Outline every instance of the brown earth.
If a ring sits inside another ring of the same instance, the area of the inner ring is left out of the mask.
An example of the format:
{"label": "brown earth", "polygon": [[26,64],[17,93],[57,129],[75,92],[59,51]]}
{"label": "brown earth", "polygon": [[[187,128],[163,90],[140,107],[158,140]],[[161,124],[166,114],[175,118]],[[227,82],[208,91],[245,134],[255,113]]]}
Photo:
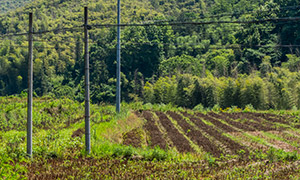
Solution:
{"label": "brown earth", "polygon": [[207,115],[200,113],[196,113],[197,116],[209,121],[216,126],[220,128],[226,132],[235,132],[237,131],[233,128],[225,124],[224,124],[218,120],[213,117],[214,116],[209,116],[209,114]]}
{"label": "brown earth", "polygon": [[83,136],[84,132],[84,130],[80,128],[75,131],[73,133],[71,137],[73,138],[80,137],[81,138]]}
{"label": "brown earth", "polygon": [[290,122],[289,122],[284,119],[287,119],[287,117],[285,117],[277,115],[265,113],[259,113],[249,112],[246,114],[250,114],[255,116],[260,117],[267,120],[267,121],[280,123],[288,125],[290,125]]}
{"label": "brown earth", "polygon": [[[196,113],[193,115],[186,112],[177,113],[169,111],[165,114],[161,112],[155,112],[158,118],[159,119],[154,119],[153,112],[147,111],[137,111],[136,113],[139,117],[147,120],[143,128],[148,132],[146,138],[149,138],[149,143],[152,148],[157,145],[162,148],[166,148],[170,146],[176,147],[179,152],[195,152],[186,137],[190,139],[194,144],[199,146],[203,151],[211,153],[213,156],[218,157],[222,154],[230,153],[231,154],[239,154],[243,149],[247,155],[252,151],[260,150],[266,152],[269,147],[254,141],[243,133],[245,132],[254,135],[263,131],[266,132],[270,132],[279,135],[286,140],[286,142],[296,143],[300,142],[299,137],[290,136],[284,132],[284,128],[276,127],[274,122],[282,122],[287,123],[282,116],[272,115],[260,113],[227,113],[223,112],[219,113],[210,112],[206,114],[200,113]],[[265,137],[259,136],[258,137],[265,139],[276,148],[288,151],[293,151],[296,147],[292,146],[287,143]],[[139,144],[138,139],[135,134],[132,132],[128,134],[128,140],[124,140],[124,144],[128,145]],[[235,141],[222,133],[227,133],[232,136],[237,137],[238,141]],[[172,121],[176,122],[179,129],[176,128]],[[204,122],[204,120],[213,124],[214,125],[209,125]],[[168,116],[173,119],[168,119]]]}
{"label": "brown earth", "polygon": [[[257,151],[268,152],[266,151],[270,148],[267,146],[254,141],[249,138],[244,136],[242,132],[230,132],[232,133],[228,133],[231,135],[238,138],[241,143],[249,148],[249,150],[253,151]],[[252,132],[254,131],[250,131],[247,133]]]}
{"label": "brown earth", "polygon": [[272,127],[275,130],[283,130],[287,128],[280,127],[276,127],[275,124],[274,124],[260,116],[257,116],[251,113],[244,113],[244,114],[246,117],[246,119],[251,119],[268,127]]}
{"label": "brown earth", "polygon": [[202,120],[196,117],[185,112],[184,111],[184,116],[189,117],[190,120],[201,129],[222,143],[226,146],[233,152],[237,154],[241,151],[239,150],[243,150],[248,154],[249,152],[247,148],[243,146],[229,138],[223,135],[218,131],[214,129],[210,126],[205,124]]}
{"label": "brown earth", "polygon": [[140,128],[136,128],[128,132],[123,135],[123,144],[128,146],[130,145],[134,147],[141,147],[143,143],[143,136],[144,138],[142,130]]}
{"label": "brown earth", "polygon": [[239,122],[235,121],[233,121],[228,115],[227,117],[227,113],[222,113],[218,114],[214,113],[209,113],[209,115],[219,119],[222,119],[223,120],[229,124],[239,129],[247,131],[255,131],[255,129]]}
{"label": "brown earth", "polygon": [[258,132],[258,131],[256,132],[251,132],[250,134],[254,135],[255,136],[259,137],[266,140],[268,142],[272,144],[272,146],[276,148],[277,149],[282,149],[287,152],[290,152],[297,151],[297,148],[296,148],[285,142],[270,138],[263,135],[262,132]]}
{"label": "brown earth", "polygon": [[295,136],[296,135],[292,134],[288,131],[270,131],[270,133],[277,135],[285,139],[290,142],[295,142],[298,144],[298,148],[300,145],[300,138]]}
{"label": "brown earth", "polygon": [[191,140],[203,148],[204,151],[209,152],[213,155],[217,157],[218,157],[221,155],[222,151],[214,144],[199,131],[197,130],[185,120],[178,114],[174,112],[170,112],[170,110],[168,113],[172,119],[176,120],[179,125],[186,133],[187,136],[191,138]]}
{"label": "brown earth", "polygon": [[[167,144],[164,138],[163,139],[163,134],[161,133],[159,129],[156,125],[154,119],[153,121],[153,116],[151,112],[149,111],[145,111],[142,113],[142,117],[147,120],[147,121],[144,126],[145,129],[148,133],[150,140],[149,138],[148,144],[150,144],[150,147],[154,148],[155,146],[159,146],[160,148],[165,149],[167,148]],[[138,115],[139,117],[139,114]]]}
{"label": "brown earth", "polygon": [[189,145],[189,141],[175,128],[173,124],[164,113],[160,112],[156,112],[157,116],[158,116],[160,121],[162,125],[166,130],[168,136],[176,147],[176,149],[180,152],[194,152],[194,151],[190,144]]}
{"label": "brown earth", "polygon": [[245,120],[246,118],[246,121],[243,121],[243,125],[244,124],[253,128],[254,130],[259,131],[267,131],[276,130],[275,128],[263,126],[261,123],[253,122],[249,121],[249,117],[248,117],[243,113],[224,113],[230,118],[236,120]]}

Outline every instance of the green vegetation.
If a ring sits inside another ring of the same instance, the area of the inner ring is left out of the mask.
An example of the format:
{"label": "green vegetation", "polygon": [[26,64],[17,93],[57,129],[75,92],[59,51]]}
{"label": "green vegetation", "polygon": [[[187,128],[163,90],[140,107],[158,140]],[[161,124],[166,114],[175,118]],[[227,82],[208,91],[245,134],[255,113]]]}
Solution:
{"label": "green vegetation", "polygon": [[[214,24],[200,25],[123,27],[122,32],[122,112],[117,114],[114,107],[116,82],[115,68],[116,54],[116,28],[98,28],[92,25],[110,23],[116,23],[116,1],[98,0],[35,0],[2,0],[0,4],[0,141],[0,179],[107,179],[288,179],[299,179],[300,110],[300,60],[298,46],[300,35],[297,31],[299,24],[295,22],[282,22],[270,21],[262,23],[238,24]],[[122,23],[172,22],[247,21],[289,17],[298,17],[300,0],[163,0],[122,0]],[[34,13],[34,32],[49,31],[51,32],[34,35],[34,93],[33,116],[33,158],[29,159],[26,154],[26,120],[27,60],[27,36],[2,37],[3,34],[20,33],[27,32],[28,12]],[[91,90],[91,134],[92,154],[87,154],[84,149],[84,68],[82,27],[84,6],[89,6],[90,40]],[[74,28],[69,31],[50,31],[59,28]]]}
{"label": "green vegetation", "polygon": [[[47,177],[51,179],[62,178],[77,178],[96,179],[121,177],[128,178],[205,178],[212,179],[219,178],[224,179],[231,178],[281,178],[287,176],[299,177],[298,164],[300,157],[298,151],[287,151],[287,148],[297,148],[300,141],[297,127],[296,118],[292,114],[299,114],[299,111],[287,111],[285,115],[280,115],[280,110],[273,114],[260,114],[248,105],[244,110],[236,107],[226,109],[216,108],[212,111],[206,108],[205,114],[200,114],[204,111],[194,111],[163,104],[159,105],[145,104],[140,103],[122,104],[123,110],[121,114],[116,114],[112,105],[91,105],[92,121],[91,125],[92,133],[92,154],[87,155],[84,150],[84,120],[82,116],[84,109],[83,104],[67,99],[54,99],[47,97],[35,98],[34,102],[33,159],[27,159],[26,154],[26,106],[26,99],[14,96],[0,98],[1,105],[0,134],[0,177],[10,179],[25,179],[29,177],[40,178]],[[158,142],[151,138],[154,133],[147,123],[153,123],[157,126],[161,126],[159,131],[164,128],[164,137],[170,138],[167,142],[168,147],[162,149],[153,143]],[[249,128],[255,127],[259,130],[264,127],[264,123],[276,124],[273,120],[285,125],[288,134],[280,130],[272,131],[244,131],[242,127],[238,122]],[[182,153],[180,151],[181,141],[175,143],[174,139],[178,138],[181,133],[195,151]],[[201,141],[202,145],[195,140],[201,136],[194,134],[199,132],[217,147],[221,153],[220,156],[216,156],[215,150],[205,146],[208,141]],[[266,121],[257,127],[247,122]],[[285,150],[278,148],[279,142],[286,143]],[[263,119],[251,119],[251,113],[256,113],[257,118],[266,117]],[[165,113],[170,120],[166,127]],[[217,120],[218,116],[226,116],[231,119],[222,118]],[[140,144],[136,146],[136,137],[140,140]],[[148,119],[152,113],[154,120]],[[173,133],[178,129],[177,135]],[[224,125],[229,126],[224,129]],[[175,126],[175,131],[171,129]]]}
{"label": "green vegetation", "polygon": [[144,101],[151,103],[171,103],[178,106],[193,108],[200,104],[205,108],[212,108],[217,104],[222,108],[236,106],[244,109],[248,104],[257,109],[265,110],[270,109],[298,109],[300,106],[298,103],[300,99],[300,95],[298,91],[299,79],[299,72],[291,72],[286,69],[275,67],[272,72],[269,73],[263,78],[259,72],[255,72],[248,75],[239,74],[236,78],[228,77],[216,77],[209,74],[204,79],[194,75],[186,74],[169,77],[170,76],[161,77],[154,83],[147,82],[144,88]]}
{"label": "green vegetation", "polygon": [[[195,26],[172,26],[128,27],[122,29],[122,100],[127,102],[138,101],[157,103],[171,103],[175,105],[192,108],[201,103],[205,107],[212,107],[218,103],[222,108],[236,106],[243,108],[250,103],[257,109],[286,109],[299,108],[299,78],[297,72],[299,68],[299,58],[297,54],[297,47],[282,47],[277,44],[290,45],[298,44],[297,23],[283,22],[267,22],[259,24],[218,24]],[[298,0],[282,1],[273,0],[261,1],[254,0],[248,1],[241,0],[229,1],[198,1],[190,0],[186,1],[172,0],[165,1],[151,0],[140,1],[135,0],[122,3],[122,23],[145,22],[157,22],[162,20],[177,21],[232,21],[239,20],[244,21],[297,16]],[[34,90],[37,96],[65,97],[82,102],[83,98],[83,79],[84,73],[82,33],[76,30],[45,33],[35,37],[34,48]],[[0,17],[0,33],[18,33],[27,31],[28,12],[33,12],[35,18],[34,25],[34,31],[44,31],[58,28],[78,26],[82,25],[83,6],[89,6],[90,14],[90,24],[115,23],[116,13],[116,2],[102,0],[85,2],[80,0],[72,1],[50,1],[43,0],[31,2],[22,8],[5,14]],[[115,99],[115,92],[116,28],[98,28],[94,27],[90,32],[91,45],[90,49],[91,69],[91,98],[94,103],[113,103]],[[3,40],[0,44],[0,96],[18,94],[26,90],[27,86],[27,73],[24,68],[27,64],[27,58],[26,37],[21,36]],[[171,94],[160,94],[166,92]]]}
{"label": "green vegetation", "polygon": [[24,6],[28,3],[32,1],[33,0],[1,0],[0,5],[1,9],[0,7],[0,14],[6,13],[8,11],[12,11],[16,9]]}

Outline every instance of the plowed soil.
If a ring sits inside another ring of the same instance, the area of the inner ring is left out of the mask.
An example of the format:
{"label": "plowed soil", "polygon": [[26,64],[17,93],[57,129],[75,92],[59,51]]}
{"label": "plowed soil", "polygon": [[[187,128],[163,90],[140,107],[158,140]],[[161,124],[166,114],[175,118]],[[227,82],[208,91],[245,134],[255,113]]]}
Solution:
{"label": "plowed soil", "polygon": [[164,138],[163,139],[163,134],[161,133],[159,129],[156,125],[154,119],[153,121],[153,116],[151,112],[147,111],[144,111],[142,114],[143,116],[147,121],[145,125],[144,126],[145,130],[148,132],[149,138],[148,144],[153,148],[153,147],[158,146],[163,149],[165,149],[167,148],[167,144]]}
{"label": "plowed soil", "polygon": [[177,121],[177,122],[186,133],[187,136],[191,138],[191,140],[197,144],[201,147],[202,147],[204,151],[212,153],[215,156],[220,156],[220,155],[222,152],[216,145],[207,138],[199,131],[197,130],[185,120],[178,114],[174,112],[168,112],[168,113],[172,118],[173,119]]}
{"label": "plowed soil", "polygon": [[245,120],[246,118],[246,121],[243,121],[243,125],[244,124],[251,127],[257,131],[267,131],[276,130],[275,128],[263,126],[261,123],[253,122],[249,121],[252,119],[248,117],[243,113],[226,113],[227,116],[232,119],[237,120]]}
{"label": "plowed soil", "polygon": [[[269,147],[259,143],[259,141],[255,141],[254,136],[258,138],[263,138],[273,144],[275,148],[290,151],[298,147],[287,146],[285,142],[271,140],[260,135],[260,132],[268,132],[281,134],[286,129],[276,125],[280,123],[287,125],[291,125],[284,117],[271,114],[255,113],[220,113],[210,112],[206,114],[200,113],[190,114],[186,112],[173,112],[169,111],[168,113],[144,111],[142,112],[136,112],[140,117],[148,120],[144,127],[147,132],[151,148],[157,145],[163,148],[165,148],[171,145],[166,142],[170,142],[180,152],[191,152],[195,153],[195,151],[190,144],[191,141],[201,149],[206,152],[210,153],[216,157],[229,152],[235,154],[240,154],[241,150],[243,150],[247,156],[250,151],[259,150],[267,151]],[[300,142],[300,138],[295,136],[288,136],[285,132],[285,136],[282,136],[286,142]],[[252,136],[247,137],[242,134],[245,132]],[[233,140],[232,137],[240,136]],[[163,126],[160,129],[157,125]],[[153,116],[155,113],[157,117]],[[164,139],[167,137],[168,140]]]}
{"label": "plowed soil", "polygon": [[189,117],[191,121],[195,124],[201,129],[225,145],[233,152],[237,153],[241,150],[243,150],[247,153],[248,153],[248,149],[245,147],[236,142],[229,138],[223,135],[218,131],[214,129],[210,126],[206,124],[200,119],[187,113],[182,113],[187,117]]}
{"label": "plowed soil", "polygon": [[200,113],[196,113],[197,116],[209,121],[216,126],[222,129],[226,132],[233,132],[237,131],[233,128],[225,124],[224,124],[218,120],[216,119],[212,116],[207,115]]}
{"label": "plowed soil", "polygon": [[143,136],[142,132],[143,133],[140,129],[136,128],[136,129],[131,130],[133,131],[127,132],[127,133],[123,135],[123,144],[126,145],[130,145],[134,147],[141,147],[143,142],[142,141]]}
{"label": "plowed soil", "polygon": [[158,116],[160,121],[162,125],[166,130],[169,138],[171,139],[173,143],[176,147],[179,152],[194,152],[193,148],[191,146],[186,138],[175,128],[173,124],[164,113],[160,112],[156,112],[157,116]]}
{"label": "plowed soil", "polygon": [[225,121],[229,124],[239,129],[241,129],[247,131],[255,131],[255,129],[251,127],[248,126],[236,121],[234,121],[228,117],[225,113],[215,114],[217,113],[210,113],[208,114],[219,119],[221,119]]}

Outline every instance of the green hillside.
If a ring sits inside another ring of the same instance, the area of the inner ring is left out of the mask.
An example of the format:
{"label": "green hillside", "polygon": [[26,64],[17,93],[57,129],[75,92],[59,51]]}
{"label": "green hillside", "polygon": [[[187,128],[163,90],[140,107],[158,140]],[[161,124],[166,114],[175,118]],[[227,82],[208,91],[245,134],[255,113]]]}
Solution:
{"label": "green hillside", "polygon": [[28,3],[32,1],[33,0],[1,0],[0,3],[0,14],[6,13],[8,11],[14,11],[16,9],[24,6]]}
{"label": "green hillside", "polygon": [[[272,108],[279,109],[299,108],[298,76],[289,76],[300,69],[299,47],[300,43],[300,38],[297,21],[268,21],[263,23],[243,24],[223,24],[217,23],[206,25],[151,26],[135,27],[126,27],[122,29],[122,100],[128,102],[133,101],[173,103],[180,106],[191,107],[201,103],[204,107],[211,107],[217,104],[222,107],[233,106],[244,107],[248,104],[252,104],[255,108],[264,109]],[[24,7],[0,17],[0,32],[4,34],[26,32],[28,28],[28,12],[34,12],[34,32],[40,32],[57,29],[77,27],[83,25],[83,7],[88,5],[90,12],[90,24],[93,28],[90,32],[91,86],[92,100],[95,104],[101,102],[114,103],[115,96],[116,28],[98,28],[92,25],[111,23],[116,23],[116,2],[103,0],[93,1],[80,1],[57,0],[51,1],[41,0],[32,2]],[[152,0],[123,0],[122,5],[122,23],[141,23],[154,22],[158,23],[179,22],[238,21],[250,21],[292,17],[297,17],[299,13],[299,0],[280,1],[276,0],[253,0],[249,1],[241,0],[216,0],[212,1],[196,0],[183,1],[179,0],[158,1]],[[79,101],[83,101],[83,39],[82,28],[76,28],[71,31],[53,31],[34,36],[34,89],[37,96],[48,95],[58,97],[66,96]],[[18,94],[27,89],[26,61],[27,55],[27,38],[23,36],[5,38],[0,44],[0,95]],[[196,79],[212,84],[212,89],[202,92],[203,88],[197,89]],[[177,78],[166,84],[160,84],[173,75]],[[169,90],[158,88],[165,85],[173,88]],[[244,79],[253,79],[249,83],[241,84]],[[195,102],[188,100],[204,96],[209,99],[198,98]],[[220,79],[221,83],[215,84],[214,78]],[[246,100],[250,94],[254,101]],[[164,98],[161,93],[171,95]],[[183,75],[190,78],[179,78]]]}
{"label": "green hillside", "polygon": [[[299,179],[300,145],[300,25],[298,19],[300,15],[300,0],[122,0],[122,23],[142,25],[122,27],[122,64],[121,85],[122,95],[121,112],[117,113],[115,109],[117,27],[108,25],[116,23],[117,0],[52,0],[16,1],[0,0],[1,9],[0,16],[0,179]],[[27,145],[27,97],[28,37],[21,35],[28,30],[28,12],[33,12],[34,44],[34,92],[32,118],[33,122],[32,143],[33,157],[29,159],[26,153]],[[85,151],[85,98],[83,39],[83,11],[85,6],[89,6],[90,87],[91,91],[90,120],[91,154]]]}

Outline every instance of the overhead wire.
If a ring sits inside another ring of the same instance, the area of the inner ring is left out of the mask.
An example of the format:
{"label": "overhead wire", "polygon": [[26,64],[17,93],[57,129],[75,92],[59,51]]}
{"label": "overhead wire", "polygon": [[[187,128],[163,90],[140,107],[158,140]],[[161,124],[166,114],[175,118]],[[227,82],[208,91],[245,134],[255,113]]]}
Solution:
{"label": "overhead wire", "polygon": [[[252,45],[236,44],[233,44],[229,45],[209,45],[209,47],[204,47],[204,49],[225,49],[232,49],[249,48],[257,47],[270,48],[282,47],[285,48],[295,48],[300,47],[300,45],[284,45],[280,44],[270,45]],[[177,46],[190,46],[188,47],[195,46],[204,46],[203,44],[197,43],[164,43],[146,42],[126,42],[122,44],[125,45],[131,45],[129,44],[140,45],[144,44],[153,45],[162,45]],[[176,47],[174,48],[178,48],[178,47]],[[182,47],[179,47],[180,48]]]}
{"label": "overhead wire", "polygon": [[[135,26],[133,27],[144,26],[177,26],[194,25],[198,25],[219,24],[256,24],[268,22],[278,23],[282,23],[299,21],[300,17],[286,17],[282,18],[272,18],[256,20],[240,21],[242,20],[230,21],[212,21],[190,22],[185,21],[181,22],[176,22],[160,23],[154,22],[156,23],[140,23],[120,24],[121,25],[115,24],[91,24],[88,26],[96,28],[109,27],[115,27],[119,26],[124,27],[130,27]],[[81,26],[75,26],[67,28],[58,28],[50,30],[42,31],[36,31],[31,33],[35,35],[40,35],[49,33],[53,32],[55,33],[59,33],[69,31],[73,31],[71,32],[78,31],[78,32],[83,30],[79,28],[85,27],[84,26],[84,25],[79,25]],[[21,36],[24,36],[30,34],[27,32],[25,33],[12,33],[0,34],[0,38],[2,39]],[[53,43],[61,43],[66,41],[57,41],[53,40]],[[300,6],[296,6],[298,7],[288,7],[291,8],[300,8]],[[42,42],[46,40],[35,40],[37,41],[41,41]],[[50,42],[49,40],[45,42]],[[286,45],[288,47],[292,47],[287,45]],[[17,41],[21,41],[19,40],[14,40]],[[270,27],[265,27],[268,28]]]}
{"label": "overhead wire", "polygon": [[[271,10],[250,10],[252,11],[242,12],[238,11],[234,12],[223,13],[214,15],[201,15],[197,17],[193,17],[193,19],[189,18],[185,18],[181,20],[187,21],[185,20],[196,20],[203,19],[218,18],[232,16],[239,16],[251,14],[258,12],[268,12]],[[300,9],[300,6],[286,6],[284,7],[279,7],[279,10]],[[173,22],[176,20],[168,19],[163,19],[161,20],[156,20],[151,22]],[[145,21],[141,23],[148,23],[151,21]]]}
{"label": "overhead wire", "polygon": [[[281,18],[272,18],[256,20],[240,21],[242,20],[230,21],[225,20],[217,21],[206,21],[196,22],[192,21],[188,22],[189,21],[161,21],[150,23],[140,23],[120,24],[121,25],[115,24],[90,24],[90,26],[98,28],[101,27],[115,27],[119,26],[123,27],[138,26],[171,26],[192,25],[197,25],[218,24],[251,24],[258,23],[271,22],[275,22],[279,23],[280,22],[295,21],[299,21],[300,17],[285,17]],[[84,27],[84,25],[79,25],[81,26],[75,26],[68,28],[58,28],[50,30],[32,32],[36,35],[39,34],[43,34],[52,32],[56,33],[64,31],[81,31],[78,29]],[[23,36],[29,34],[27,33],[8,33],[6,34],[0,34],[0,38],[12,36]],[[300,8],[300,6],[296,6],[298,7],[287,7],[284,9],[291,8]],[[219,16],[223,16],[227,14],[221,14],[223,15],[217,15]],[[210,17],[206,17],[202,16],[205,18],[209,18]]]}
{"label": "overhead wire", "polygon": [[300,17],[286,17],[284,18],[272,18],[256,20],[240,21],[242,20],[230,21],[225,21],[227,20],[221,21],[212,21],[192,22],[180,22],[160,23],[146,23],[138,24],[140,23],[128,24],[119,24],[121,25],[115,24],[90,24],[90,26],[95,27],[118,27],[118,26],[123,27],[130,27],[135,26],[133,27],[144,26],[172,26],[191,25],[200,25],[219,24],[253,24],[258,23],[273,22],[277,22],[296,21],[300,21]]}

